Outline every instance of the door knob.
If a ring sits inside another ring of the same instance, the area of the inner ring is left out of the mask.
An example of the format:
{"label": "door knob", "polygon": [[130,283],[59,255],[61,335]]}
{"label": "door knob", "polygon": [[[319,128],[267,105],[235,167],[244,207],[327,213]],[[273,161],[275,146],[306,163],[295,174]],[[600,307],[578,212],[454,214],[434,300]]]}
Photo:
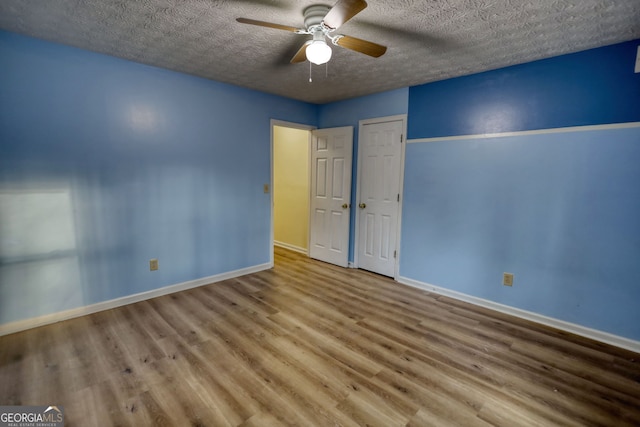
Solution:
{"label": "door knob", "polygon": [[359,207],[362,209],[366,208],[366,204],[365,203],[361,203],[360,202]]}
{"label": "door knob", "polygon": [[348,207],[348,203],[347,205],[346,203],[342,205],[343,210],[344,209],[347,209]]}

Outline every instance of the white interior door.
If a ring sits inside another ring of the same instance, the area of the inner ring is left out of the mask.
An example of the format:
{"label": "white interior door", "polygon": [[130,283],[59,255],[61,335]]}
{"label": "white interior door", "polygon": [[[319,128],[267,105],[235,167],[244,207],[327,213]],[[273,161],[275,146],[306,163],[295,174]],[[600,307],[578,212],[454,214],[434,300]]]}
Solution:
{"label": "white interior door", "polygon": [[353,127],[339,127],[341,128],[320,129],[312,131],[311,166],[311,190],[310,235],[309,256],[313,258],[345,267],[348,265],[348,257],[350,210],[353,138]]}
{"label": "white interior door", "polygon": [[392,277],[395,273],[397,236],[400,200],[400,188],[402,153],[402,133],[405,125],[402,120],[383,122],[362,125],[359,140],[360,171],[359,176],[357,267]]}

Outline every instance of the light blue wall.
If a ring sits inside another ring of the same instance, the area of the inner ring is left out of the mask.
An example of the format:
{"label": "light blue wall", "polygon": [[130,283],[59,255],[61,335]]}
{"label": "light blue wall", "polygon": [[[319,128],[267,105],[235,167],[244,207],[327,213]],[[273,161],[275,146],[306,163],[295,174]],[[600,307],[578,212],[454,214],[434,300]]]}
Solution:
{"label": "light blue wall", "polygon": [[[314,125],[317,119],[317,106],[299,102],[0,31],[0,323],[42,315],[269,262],[270,256],[270,195],[263,193],[263,184],[270,181],[270,118]],[[148,260],[158,257],[161,269],[150,273]]]}
{"label": "light blue wall", "polygon": [[[640,127],[493,138],[414,143],[407,145],[401,244],[401,276],[640,341]],[[640,121],[640,74],[634,74],[635,54],[640,40],[409,89],[409,137],[422,138]],[[513,288],[502,285],[502,272],[516,274]]]}
{"label": "light blue wall", "polygon": [[[319,105],[318,118],[318,128],[326,128],[348,126],[354,126],[354,141],[351,205],[356,207],[357,169],[358,141],[358,129],[360,120],[396,115],[407,114],[409,88],[400,89],[323,105]],[[356,209],[351,209],[350,216],[350,228],[349,261],[352,262],[354,258],[355,230],[355,219]]]}
{"label": "light blue wall", "polygon": [[[410,138],[417,138],[634,121],[640,121],[640,74],[632,74],[637,41],[475,75],[318,106],[307,104],[11,34],[0,32],[0,324],[128,295],[269,261],[270,198],[261,189],[269,180],[270,118],[331,128],[349,125],[355,127],[354,177],[359,120],[408,113]],[[640,252],[639,133],[638,128],[412,144],[407,144],[400,275],[638,340],[640,337]],[[513,289],[500,285],[503,270],[516,273]],[[160,258],[160,271],[148,272],[148,259]],[[354,233],[351,229],[350,257],[352,261]]]}
{"label": "light blue wall", "polygon": [[[640,339],[640,136],[640,127],[629,129],[593,131],[412,144],[407,146],[401,258],[401,275],[456,291],[631,338]],[[515,273],[515,285],[511,288],[501,285],[503,272]]]}

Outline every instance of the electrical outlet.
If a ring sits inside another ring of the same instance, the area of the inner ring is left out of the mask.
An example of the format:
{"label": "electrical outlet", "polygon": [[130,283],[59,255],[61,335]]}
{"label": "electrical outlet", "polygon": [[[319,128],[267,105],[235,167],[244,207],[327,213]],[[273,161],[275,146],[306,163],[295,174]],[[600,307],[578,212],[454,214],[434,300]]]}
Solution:
{"label": "electrical outlet", "polygon": [[508,286],[513,286],[514,275],[511,273],[505,273],[507,272],[503,273],[503,285]]}
{"label": "electrical outlet", "polygon": [[149,261],[149,265],[150,271],[154,271],[159,269],[158,260],[159,259],[152,259]]}

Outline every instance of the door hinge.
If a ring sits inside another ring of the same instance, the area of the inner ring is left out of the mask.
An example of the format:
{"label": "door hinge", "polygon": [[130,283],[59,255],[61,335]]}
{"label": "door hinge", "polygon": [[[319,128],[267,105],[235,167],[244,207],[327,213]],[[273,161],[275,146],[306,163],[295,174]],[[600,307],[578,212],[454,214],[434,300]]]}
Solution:
{"label": "door hinge", "polygon": [[394,250],[394,259],[397,258],[397,252],[398,251]]}
{"label": "door hinge", "polygon": [[397,199],[398,203],[400,200],[400,196],[398,192]]}
{"label": "door hinge", "polygon": [[400,141],[402,144],[403,140],[403,134],[401,134],[400,137]]}

